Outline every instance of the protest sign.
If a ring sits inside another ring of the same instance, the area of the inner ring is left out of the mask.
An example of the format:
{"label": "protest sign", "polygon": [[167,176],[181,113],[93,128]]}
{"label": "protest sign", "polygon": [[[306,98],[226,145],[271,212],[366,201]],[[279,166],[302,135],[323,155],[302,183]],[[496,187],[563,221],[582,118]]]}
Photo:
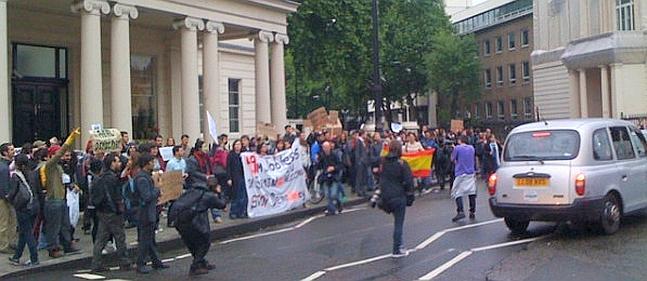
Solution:
{"label": "protest sign", "polygon": [[278,134],[276,129],[274,125],[269,124],[257,123],[256,131],[257,135],[264,136],[265,136],[272,140],[277,140],[277,136]]}
{"label": "protest sign", "polygon": [[173,152],[173,147],[161,147],[160,149],[159,147],[159,152],[162,157],[163,161],[168,161],[172,158],[174,157]]}
{"label": "protest sign", "polygon": [[173,200],[179,198],[182,193],[184,180],[183,175],[181,171],[169,171],[171,172],[157,173],[153,174],[153,179],[157,187],[159,187],[161,194],[160,198],[158,200],[158,205],[160,205]]}
{"label": "protest sign", "polygon": [[451,131],[455,133],[459,133],[463,131],[464,129],[464,124],[463,120],[457,120],[453,119],[455,120],[451,120]]}
{"label": "protest sign", "polygon": [[261,156],[255,153],[251,152],[242,153],[241,155],[248,198],[248,204],[247,209],[248,215],[252,218],[282,213],[301,206],[311,197],[307,191],[306,176],[300,156],[300,146],[298,141],[296,141],[290,150],[286,150],[274,155],[266,156]]}
{"label": "protest sign", "polygon": [[120,131],[116,129],[101,129],[99,130],[93,130],[89,131],[90,135],[90,138],[93,142],[95,152],[96,151],[102,151],[106,152],[117,151],[121,151],[121,138]]}

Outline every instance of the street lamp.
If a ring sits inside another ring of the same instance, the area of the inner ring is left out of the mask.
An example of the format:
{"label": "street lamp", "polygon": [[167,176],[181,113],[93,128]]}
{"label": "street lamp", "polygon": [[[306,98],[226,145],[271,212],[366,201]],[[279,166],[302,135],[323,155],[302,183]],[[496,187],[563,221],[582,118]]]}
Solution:
{"label": "street lamp", "polygon": [[380,74],[379,61],[379,29],[378,0],[372,0],[372,11],[373,33],[373,40],[372,44],[373,50],[372,54],[373,66],[373,76],[372,91],[374,96],[375,102],[375,130],[378,132],[382,132],[384,123],[383,121],[382,102],[382,86]]}

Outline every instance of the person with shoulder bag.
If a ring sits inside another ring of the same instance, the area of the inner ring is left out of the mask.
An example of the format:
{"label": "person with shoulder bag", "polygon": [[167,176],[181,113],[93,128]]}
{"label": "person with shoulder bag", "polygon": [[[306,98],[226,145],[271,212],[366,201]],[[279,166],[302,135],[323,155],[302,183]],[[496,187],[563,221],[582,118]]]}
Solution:
{"label": "person with shoulder bag", "polygon": [[380,194],[384,210],[388,213],[393,213],[394,219],[393,246],[393,257],[396,258],[407,256],[408,252],[403,246],[403,227],[405,216],[405,210],[407,206],[412,206],[414,200],[413,177],[410,167],[406,162],[400,159],[402,152],[402,145],[399,141],[395,140],[389,143],[389,153],[382,161],[382,165],[380,177]]}
{"label": "person with shoulder bag", "polygon": [[26,154],[21,154],[15,157],[15,162],[16,170],[10,179],[9,193],[7,198],[15,208],[18,222],[18,235],[19,233],[18,244],[15,253],[9,260],[13,265],[20,265],[20,259],[26,245],[30,253],[30,262],[25,265],[35,266],[39,264],[37,246],[33,231],[34,222],[39,210],[38,193],[32,186],[27,179],[31,177],[31,172],[29,168],[29,159]]}
{"label": "person with shoulder bag", "polygon": [[102,251],[112,236],[114,238],[118,255],[120,259],[120,269],[125,270],[130,269],[130,262],[127,256],[127,247],[126,243],[124,214],[126,210],[123,198],[121,194],[121,186],[117,174],[120,172],[122,164],[118,153],[110,153],[104,158],[103,162],[104,166],[101,174],[95,181],[92,194],[92,203],[95,207],[96,215],[98,219],[98,231],[93,250],[92,270],[95,272],[102,272],[108,269],[102,265]]}

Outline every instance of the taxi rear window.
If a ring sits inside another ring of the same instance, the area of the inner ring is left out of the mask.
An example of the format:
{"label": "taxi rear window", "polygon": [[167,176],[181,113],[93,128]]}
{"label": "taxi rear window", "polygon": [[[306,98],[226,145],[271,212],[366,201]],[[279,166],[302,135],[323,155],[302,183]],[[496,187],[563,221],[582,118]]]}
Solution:
{"label": "taxi rear window", "polygon": [[539,161],[562,160],[571,160],[577,157],[579,152],[580,140],[579,132],[572,130],[546,130],[544,131],[537,131],[518,133],[511,135],[506,142],[504,157],[504,161]]}

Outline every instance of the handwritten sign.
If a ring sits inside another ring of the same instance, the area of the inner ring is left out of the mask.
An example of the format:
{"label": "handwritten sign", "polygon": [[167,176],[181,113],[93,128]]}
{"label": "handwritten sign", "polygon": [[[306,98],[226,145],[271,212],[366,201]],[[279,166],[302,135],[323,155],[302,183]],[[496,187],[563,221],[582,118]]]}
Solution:
{"label": "handwritten sign", "polygon": [[451,131],[455,133],[459,133],[463,131],[464,129],[464,121],[462,120],[457,120],[453,119],[455,120],[451,120]]}
{"label": "handwritten sign", "polygon": [[183,175],[181,171],[169,171],[171,172],[157,173],[153,175],[153,179],[155,183],[160,189],[161,195],[158,201],[158,205],[160,205],[173,200],[179,198],[182,193],[184,180]]}
{"label": "handwritten sign", "polygon": [[115,151],[121,151],[121,138],[120,131],[116,129],[111,128],[109,129],[92,130],[88,133],[90,133],[90,137],[93,142],[95,151],[102,151],[106,152]]}
{"label": "handwritten sign", "polygon": [[256,133],[261,136],[265,136],[272,140],[277,140],[277,131],[274,125],[269,124],[257,123]]}
{"label": "handwritten sign", "polygon": [[301,206],[310,198],[309,194],[307,190],[305,178],[306,174],[301,161],[300,154],[300,146],[298,141],[295,142],[291,149],[283,151],[277,154],[268,156],[261,156],[255,153],[251,152],[242,153],[241,155],[249,204],[247,210],[249,217],[258,217],[282,213]]}

